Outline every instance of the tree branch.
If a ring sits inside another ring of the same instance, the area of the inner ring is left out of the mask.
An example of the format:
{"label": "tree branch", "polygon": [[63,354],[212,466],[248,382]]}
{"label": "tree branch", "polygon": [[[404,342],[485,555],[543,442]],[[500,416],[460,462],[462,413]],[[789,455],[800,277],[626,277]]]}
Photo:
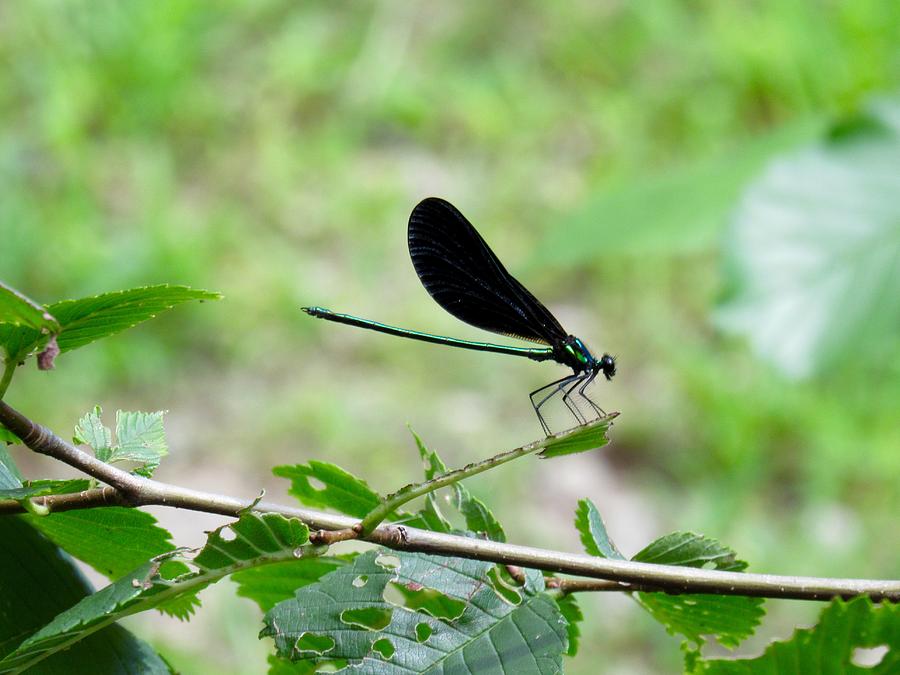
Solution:
{"label": "tree branch", "polygon": [[[561,580],[560,590],[567,592],[594,590],[658,590],[670,593],[703,593],[811,600],[827,600],[835,597],[850,598],[864,594],[876,601],[900,601],[900,580],[874,580],[786,576],[729,572],[615,560],[490,541],[387,524],[378,527],[362,539],[395,550],[467,558],[616,582],[616,589],[606,583]],[[192,490],[135,476],[99,461],[71,445],[45,428],[32,422],[0,400],[0,421],[34,451],[51,456],[113,486],[74,494],[42,497],[34,500],[51,511],[91,508],[103,505],[161,505],[235,517],[248,508],[258,512],[270,512],[300,519],[313,530],[349,530],[360,524],[357,519],[310,509],[290,507]],[[0,513],[20,513],[25,511],[19,502],[0,500]]]}

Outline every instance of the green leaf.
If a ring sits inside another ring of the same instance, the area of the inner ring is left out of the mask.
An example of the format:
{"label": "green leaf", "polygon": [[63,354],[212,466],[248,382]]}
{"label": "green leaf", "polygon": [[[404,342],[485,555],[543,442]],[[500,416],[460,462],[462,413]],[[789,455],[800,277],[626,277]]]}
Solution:
{"label": "green leaf", "polygon": [[762,177],[747,190],[733,222],[725,250],[728,288],[716,319],[722,328],[747,337],[756,353],[790,376],[800,378],[843,364],[850,353],[855,366],[859,356],[894,340],[900,320],[900,161],[900,125],[890,123],[900,106],[886,103],[871,113],[878,125],[891,131],[875,134],[857,124],[855,132],[792,154],[772,164]]}
{"label": "green leaf", "polygon": [[89,489],[91,481],[87,479],[73,479],[69,480],[43,480],[27,481],[18,487],[0,488],[0,499],[22,500],[42,496],[78,492]]}
{"label": "green leaf", "polygon": [[19,326],[26,326],[39,331],[53,333],[58,330],[59,325],[52,315],[42,306],[18,291],[0,281],[0,323],[4,323]]}
{"label": "green leaf", "polygon": [[[493,541],[506,542],[505,533],[500,523],[482,501],[473,496],[465,486],[458,482],[452,485],[452,504],[465,520],[467,530],[477,533],[482,533]],[[447,472],[447,467],[436,452],[429,449],[415,432],[411,430],[425,466],[425,479],[430,480],[439,475]],[[426,508],[422,516],[427,520],[440,518],[438,526],[447,528],[439,531],[450,531],[450,526],[440,513],[434,493],[430,493],[426,498]]]}
{"label": "green leaf", "polygon": [[[0,661],[0,673],[27,668],[60,651],[66,649],[126,616],[166,605],[184,607],[185,601],[210,584],[231,573],[257,565],[278,563],[318,552],[320,547],[308,547],[308,529],[301,521],[272,514],[246,513],[237,521],[211,532],[205,546],[189,561],[182,550],[171,552],[149,562],[59,614]],[[230,539],[222,535],[225,530],[230,531]]]}
{"label": "green leaf", "polygon": [[322,508],[330,508],[347,515],[362,518],[381,503],[381,497],[362,480],[345,471],[334,464],[313,460],[305,465],[286,465],[275,467],[273,471],[274,475],[291,480],[290,494],[307,506]]}
{"label": "green leaf", "polygon": [[[561,669],[561,656],[567,646],[566,622],[552,598],[543,593],[522,596],[517,590],[518,604],[511,604],[497,595],[487,577],[494,565],[486,562],[415,554],[371,551],[356,558],[353,563],[322,577],[317,583],[301,588],[293,599],[277,604],[266,616],[262,636],[274,637],[279,656],[297,661],[322,662],[349,660],[353,672],[366,673],[450,672],[457,673],[511,672],[520,673],[558,673]],[[396,607],[383,598],[389,584],[399,584],[414,594],[437,593],[460,605],[464,611],[454,618],[441,619],[410,607]]]}
{"label": "green leaf", "polygon": [[159,465],[161,457],[169,453],[163,423],[163,417],[166,411],[161,411],[148,413],[142,412],[128,412],[118,411],[116,415],[116,435],[118,444],[109,459],[110,462],[126,460],[140,463],[145,473],[152,470]]}
{"label": "green leaf", "polygon": [[112,431],[101,423],[102,408],[98,405],[90,412],[83,416],[75,428],[73,441],[77,444],[83,444],[90,445],[94,451],[96,458],[108,463],[113,448],[112,437]]}
{"label": "green leaf", "polygon": [[565,655],[572,657],[577,654],[580,635],[580,629],[578,624],[582,622],[584,617],[574,594],[567,594],[557,598],[557,604],[561,613],[567,622],[568,648]]}
{"label": "green leaf", "polygon": [[[93,589],[71,560],[20,518],[7,516],[0,519],[0,540],[15,543],[5,547],[0,559],[0,658],[5,657],[32,633],[92,593]],[[144,673],[155,675],[171,672],[166,664],[152,648],[119,625],[109,625],[62,653],[54,653],[29,673]],[[9,672],[8,664],[4,663],[0,672]]]}
{"label": "green leaf", "polygon": [[589,423],[561,433],[549,436],[540,442],[545,448],[537,455],[541,458],[549,458],[580,453],[602,447],[609,443],[607,433],[612,421],[620,413],[612,413]]}
{"label": "green leaf", "polygon": [[[639,603],[672,634],[680,633],[698,646],[704,643],[703,635],[714,635],[722,645],[732,648],[751,635],[765,613],[762,598],[705,594],[670,595],[665,593],[648,593],[640,592],[635,595]],[[746,562],[737,559],[734,552],[714,539],[687,532],[676,532],[656,540],[634,556],[633,560],[647,563],[710,568],[727,571],[743,571],[747,566]]]}
{"label": "green leaf", "polygon": [[625,558],[619,551],[609,536],[604,523],[596,506],[588,499],[583,499],[578,502],[576,513],[575,526],[580,534],[580,538],[586,552],[591,555],[607,558],[624,560]]}
{"label": "green leaf", "polygon": [[87,444],[92,447],[98,459],[108,463],[123,461],[131,461],[139,463],[141,467],[135,472],[149,477],[158,466],[161,458],[169,453],[163,423],[164,411],[150,413],[116,411],[116,444],[113,443],[111,430],[104,426],[101,419],[102,409],[97,405],[93,411],[85,415],[79,422],[75,429],[74,440],[76,444]]}
{"label": "green leaf", "polygon": [[6,448],[0,443],[0,489],[18,488],[22,486],[22,476],[18,468]]}
{"label": "green leaf", "polygon": [[0,424],[0,444],[21,444],[21,440],[12,432]]}
{"label": "green leaf", "polygon": [[[718,660],[701,660],[696,664],[694,673],[709,675],[792,675],[796,673],[807,675],[824,675],[828,673],[851,673],[877,675],[890,675],[900,672],[900,605],[887,602],[875,606],[868,598],[859,597],[848,602],[838,599],[834,600],[822,611],[818,624],[812,628],[797,630],[789,641],[771,643],[763,655],[752,659]],[[860,665],[857,650],[879,648],[873,655],[882,657],[876,665]]]}
{"label": "green leaf", "polygon": [[[48,306],[46,310],[58,320],[61,330],[56,341],[61,352],[66,352],[130,328],[159,314],[179,304],[192,300],[215,300],[222,297],[217,293],[180,286],[158,285],[108,293],[75,300],[62,301]],[[32,328],[0,324],[0,347],[4,347],[11,359],[19,361],[43,346],[49,337]]]}
{"label": "green leaf", "polygon": [[118,578],[133,570],[151,558],[173,550],[170,533],[159,526],[153,516],[140,510],[121,507],[105,507],[52,513],[46,516],[26,516],[31,524],[66,552],[89,565],[108,578]]}
{"label": "green leaf", "polygon": [[238,572],[232,575],[232,580],[238,584],[238,595],[249,598],[256,602],[262,611],[268,611],[279,602],[291,598],[297,589],[315,582],[328,573],[349,563],[353,558],[345,556],[337,557],[313,557],[253,568]]}

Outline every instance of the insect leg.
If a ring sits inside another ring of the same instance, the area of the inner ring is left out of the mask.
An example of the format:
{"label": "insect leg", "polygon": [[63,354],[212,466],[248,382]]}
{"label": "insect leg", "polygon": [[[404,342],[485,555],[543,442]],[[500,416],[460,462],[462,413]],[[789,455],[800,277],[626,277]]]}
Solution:
{"label": "insect leg", "polygon": [[[529,394],[532,405],[546,435],[550,435],[550,430],[543,417],[540,412],[540,408],[551,398],[564,388],[569,383],[578,378],[578,375],[570,375],[554,381],[535,390]],[[552,391],[536,403],[534,397],[541,392],[552,387],[556,387]]]}

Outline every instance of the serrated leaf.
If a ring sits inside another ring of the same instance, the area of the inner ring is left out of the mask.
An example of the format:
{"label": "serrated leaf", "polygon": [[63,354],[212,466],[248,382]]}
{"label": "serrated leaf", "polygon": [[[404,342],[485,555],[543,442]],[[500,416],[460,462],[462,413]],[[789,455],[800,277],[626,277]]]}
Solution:
{"label": "serrated leaf", "polygon": [[[891,675],[900,672],[900,604],[885,602],[875,606],[868,598],[860,597],[847,602],[836,598],[822,611],[819,621],[813,628],[797,630],[789,641],[775,642],[769,645],[762,656],[751,659],[717,660],[702,660],[696,663],[694,673],[710,675],[792,675],[799,673],[806,675],[824,675],[832,673],[852,673],[876,675]],[[857,663],[856,649],[887,648],[877,665],[864,666]]]}
{"label": "serrated leaf", "polygon": [[110,462],[123,461],[133,461],[142,464],[144,469],[151,470],[159,465],[160,459],[168,453],[168,449],[163,422],[165,411],[151,412],[130,412],[118,411],[116,415],[116,435],[117,445],[109,458]]}
{"label": "serrated leaf", "polygon": [[[359,556],[352,564],[330,573],[316,583],[300,589],[293,599],[280,603],[267,613],[261,635],[274,637],[279,656],[295,660],[318,662],[348,659],[347,673],[452,672],[456,673],[513,672],[523,675],[530,673],[559,673],[567,640],[566,623],[552,598],[545,594],[520,595],[518,604],[511,604],[497,595],[487,578],[494,564],[479,561],[394,552],[387,555],[374,550]],[[463,613],[454,619],[440,619],[408,607],[398,608],[384,600],[385,589],[393,582],[421,592],[428,588],[462,605]],[[361,628],[347,617],[361,610],[375,610],[387,616],[387,622],[372,622],[381,628]],[[386,557],[400,564],[378,563]]]}
{"label": "serrated leaf", "polygon": [[805,377],[842,363],[851,352],[854,364],[868,348],[894,339],[900,320],[900,182],[900,130],[888,122],[900,107],[895,100],[869,112],[874,123],[885,131],[877,134],[857,124],[854,132],[800,151],[774,162],[758,180],[748,188],[734,218],[725,249],[728,290],[716,316],[720,327],[747,337],[755,352],[791,377]]}
{"label": "serrated leaf", "polygon": [[0,488],[0,499],[22,500],[42,496],[78,492],[89,489],[91,481],[87,479],[73,479],[69,480],[43,480],[27,481],[18,487]]}
{"label": "serrated leaf", "polygon": [[238,584],[238,595],[249,598],[256,602],[262,611],[267,611],[279,602],[291,598],[297,589],[310,584],[338,568],[348,564],[352,561],[353,556],[323,557],[307,558],[254,568],[232,574],[232,580]]}
{"label": "serrated leaf", "polygon": [[101,423],[102,408],[98,405],[90,412],[83,416],[76,426],[73,439],[76,444],[85,444],[91,446],[97,458],[108,463],[113,447],[111,430]]}
{"label": "serrated leaf", "polygon": [[591,500],[583,499],[578,502],[575,523],[576,528],[580,534],[580,538],[586,552],[591,555],[607,558],[624,560],[625,558],[619,551],[609,536],[602,518],[598,510]]}
{"label": "serrated leaf", "polygon": [[[305,465],[286,465],[275,467],[273,471],[274,475],[291,480],[290,493],[305,505],[322,508],[330,508],[347,515],[362,518],[381,503],[381,497],[368,486],[366,482],[333,464],[314,460]],[[318,488],[312,480],[323,486]]]}
{"label": "serrated leaf", "polygon": [[97,458],[108,463],[123,461],[131,461],[141,464],[135,472],[147,477],[151,475],[162,459],[168,452],[163,420],[166,411],[150,412],[136,412],[116,411],[116,442],[113,443],[111,430],[103,425],[101,419],[102,409],[97,405],[93,411],[82,417],[75,429],[74,440],[77,444],[82,443],[90,445],[93,449]]}
{"label": "serrated leaf", "polygon": [[151,558],[173,550],[170,533],[158,525],[155,517],[143,511],[121,507],[98,508],[52,513],[46,516],[26,516],[31,524],[66,552],[89,565],[108,578],[118,578],[133,570]]}
{"label": "serrated leaf", "polygon": [[[88,582],[69,558],[20,518],[8,516],[0,519],[0,541],[16,543],[5,548],[0,558],[0,658],[5,657],[29,635],[94,591]],[[152,648],[119,625],[110,625],[62,653],[54,653],[30,673],[114,673],[137,672],[156,675],[170,672],[169,668]],[[2,667],[0,672],[9,672],[8,668]]]}
{"label": "serrated leaf", "polygon": [[26,326],[36,330],[50,333],[57,332],[59,325],[56,320],[44,307],[13,288],[0,281],[0,322],[17,326]]}
{"label": "serrated leaf", "polygon": [[560,612],[567,621],[568,647],[566,655],[572,657],[576,655],[578,650],[580,634],[580,629],[578,624],[583,621],[583,614],[578,604],[574,594],[567,594],[556,599]]}
{"label": "serrated leaf", "polygon": [[[464,518],[467,530],[483,534],[493,541],[506,542],[506,537],[502,526],[492,513],[482,501],[473,496],[465,486],[459,482],[452,484],[452,505]],[[425,479],[430,480],[439,475],[447,472],[447,467],[435,450],[430,450],[416,433],[411,430],[425,468]],[[421,515],[428,523],[430,519],[438,521],[429,529],[448,532],[452,529],[440,511],[433,492],[426,496],[426,509]]]}
{"label": "serrated leaf", "polygon": [[[61,613],[0,661],[0,673],[25,669],[62,650],[68,648],[127,615],[160,607],[172,607],[179,599],[190,598],[205,587],[234,572],[257,565],[277,563],[317,552],[318,548],[307,546],[308,530],[302,522],[275,514],[244,513],[239,520],[209,533],[206,545],[190,560],[183,551],[173,551],[147,563]],[[222,534],[227,529],[232,538],[227,538]]]}
{"label": "serrated leaf", "polygon": [[[703,644],[705,635],[714,635],[723,646],[732,648],[751,635],[765,613],[762,598],[701,594],[670,595],[663,593],[648,593],[640,592],[635,595],[639,603],[672,634],[681,634],[698,646]],[[738,560],[734,552],[714,539],[687,532],[677,532],[658,539],[634,556],[633,560],[640,562],[696,567],[707,567],[727,571],[743,571],[747,565],[744,561]]]}
{"label": "serrated leaf", "polygon": [[584,452],[602,447],[609,443],[607,433],[613,419],[618,416],[618,413],[612,413],[589,423],[564,432],[549,436],[540,442],[544,449],[537,456],[544,459]]}
{"label": "serrated leaf", "polygon": [[[179,304],[193,300],[215,300],[221,298],[219,294],[183,286],[157,285],[107,293],[80,299],[63,301],[47,306],[46,310],[58,320],[61,331],[56,339],[61,352],[70,351],[137,325]],[[13,360],[20,361],[43,346],[49,337],[32,328],[0,323],[0,344]]]}

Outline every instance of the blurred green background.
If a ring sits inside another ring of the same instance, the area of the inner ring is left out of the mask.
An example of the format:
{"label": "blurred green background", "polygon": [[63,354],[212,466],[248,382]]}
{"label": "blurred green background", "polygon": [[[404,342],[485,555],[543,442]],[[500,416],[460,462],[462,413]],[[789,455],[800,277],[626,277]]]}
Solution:
{"label": "blurred green background", "polygon": [[[449,198],[473,221],[510,270],[596,351],[618,354],[619,376],[593,392],[603,407],[621,411],[608,449],[545,463],[527,460],[471,481],[517,543],[579,551],[572,523],[577,498],[594,500],[623,552],[634,553],[652,539],[675,529],[700,531],[731,545],[757,572],[882,577],[899,576],[900,355],[890,314],[888,339],[858,341],[850,334],[812,368],[794,369],[718,329],[716,302],[736,293],[729,260],[742,259],[740,197],[774,158],[854,127],[875,95],[890,95],[900,86],[900,4],[881,0],[815,1],[498,2],[489,3],[95,2],[4,3],[0,8],[0,278],[42,302],[161,282],[181,283],[223,292],[223,302],[184,307],[127,334],[60,358],[53,373],[22,369],[8,394],[9,402],[65,435],[89,407],[171,411],[166,421],[173,453],[157,474],[161,480],[248,497],[265,488],[272,499],[290,500],[269,467],[316,458],[337,462],[387,492],[421,475],[407,422],[453,466],[536,439],[540,431],[526,393],[564,373],[548,365],[403,341],[310,319],[298,307],[313,303],[415,329],[477,339],[486,335],[456,321],[427,297],[407,257],[404,229],[411,206],[428,194]],[[223,584],[205,593],[205,608],[188,626],[143,615],[129,623],[186,673],[264,673],[267,644],[256,641],[260,613]],[[626,598],[582,597],[586,620],[580,656],[566,664],[569,673],[678,672],[678,643]],[[815,616],[815,604],[770,602],[766,622],[740,653],[750,653]],[[156,510],[181,545],[197,544],[215,519]],[[16,458],[32,476],[60,470],[19,453]]]}

